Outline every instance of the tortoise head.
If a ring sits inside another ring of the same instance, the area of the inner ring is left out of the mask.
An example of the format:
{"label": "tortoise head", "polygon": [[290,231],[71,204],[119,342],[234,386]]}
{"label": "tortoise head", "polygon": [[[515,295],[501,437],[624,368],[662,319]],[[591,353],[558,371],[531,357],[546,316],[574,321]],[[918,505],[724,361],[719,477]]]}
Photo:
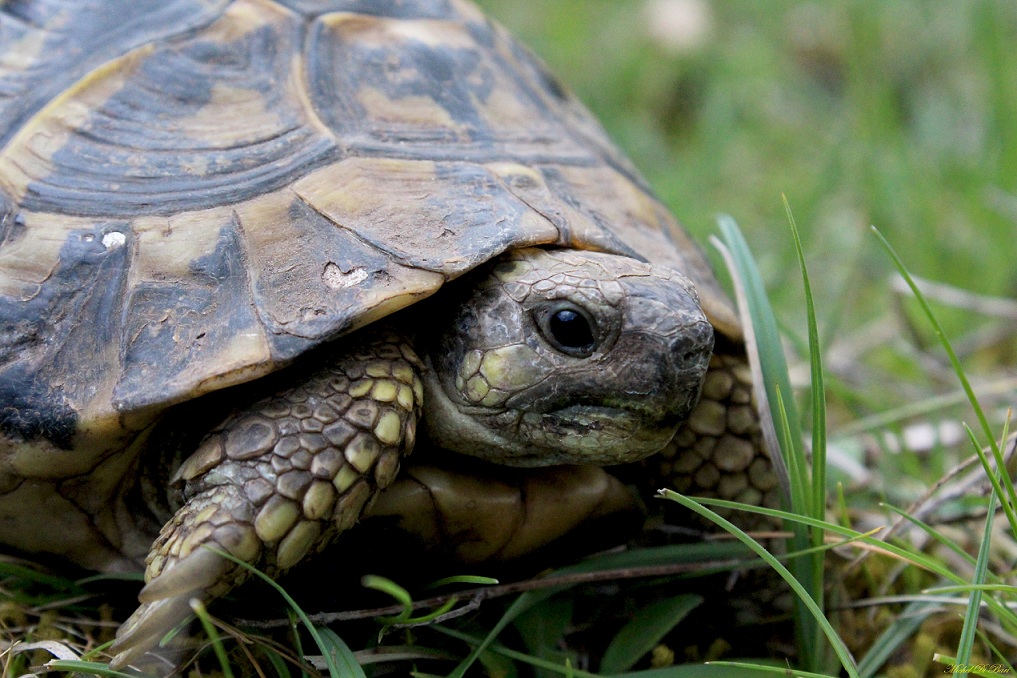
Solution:
{"label": "tortoise head", "polygon": [[636,460],[663,449],[696,404],[713,349],[713,330],[700,307],[691,282],[676,272],[620,256],[583,251],[523,249],[504,256],[466,294],[447,330],[428,347],[424,420],[431,438],[441,447],[507,465],[536,466],[569,463],[608,465]]}

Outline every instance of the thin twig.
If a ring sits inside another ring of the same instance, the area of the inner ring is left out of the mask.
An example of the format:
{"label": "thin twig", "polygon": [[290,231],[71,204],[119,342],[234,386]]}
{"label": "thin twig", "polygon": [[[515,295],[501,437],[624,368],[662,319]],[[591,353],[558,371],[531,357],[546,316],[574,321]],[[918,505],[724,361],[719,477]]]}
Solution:
{"label": "thin twig", "polygon": [[[555,575],[505,584],[476,588],[414,601],[411,606],[412,610],[430,609],[438,607],[453,598],[469,601],[470,609],[476,609],[485,600],[536,590],[558,587],[567,588],[581,584],[649,577],[664,576],[688,573],[756,566],[756,562],[752,560],[730,559],[692,563],[677,563],[665,565],[624,568],[591,572]],[[313,614],[307,616],[316,624],[327,624],[340,621],[349,621],[396,615],[405,611],[405,605],[398,604],[375,608]],[[261,629],[276,628],[289,625],[289,619],[250,620],[238,619],[236,624]]]}

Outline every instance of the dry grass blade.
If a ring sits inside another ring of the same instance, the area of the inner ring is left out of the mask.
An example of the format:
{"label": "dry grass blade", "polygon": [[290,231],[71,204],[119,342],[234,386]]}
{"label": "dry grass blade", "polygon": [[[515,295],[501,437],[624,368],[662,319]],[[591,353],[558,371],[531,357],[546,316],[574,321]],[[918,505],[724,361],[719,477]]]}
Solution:
{"label": "dry grass blade", "polygon": [[[913,282],[926,298],[973,313],[1013,320],[1017,320],[1017,301],[1007,298],[979,294],[951,285],[911,275]],[[902,275],[894,275],[889,280],[890,287],[896,294],[911,295],[911,289]]]}

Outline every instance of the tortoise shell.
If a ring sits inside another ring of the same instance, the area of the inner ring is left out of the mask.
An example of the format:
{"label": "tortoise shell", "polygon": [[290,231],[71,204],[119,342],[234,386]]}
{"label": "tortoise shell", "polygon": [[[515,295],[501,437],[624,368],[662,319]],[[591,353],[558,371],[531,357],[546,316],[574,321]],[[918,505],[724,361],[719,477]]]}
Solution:
{"label": "tortoise shell", "polygon": [[169,405],[276,371],[306,351],[435,293],[443,284],[513,248],[540,245],[614,252],[674,267],[694,279],[714,327],[738,341],[738,326],[703,257],[586,110],[524,47],[470,4],[457,0],[126,0],[115,2],[12,1],[0,6],[0,491],[28,477],[57,478],[94,471]]}

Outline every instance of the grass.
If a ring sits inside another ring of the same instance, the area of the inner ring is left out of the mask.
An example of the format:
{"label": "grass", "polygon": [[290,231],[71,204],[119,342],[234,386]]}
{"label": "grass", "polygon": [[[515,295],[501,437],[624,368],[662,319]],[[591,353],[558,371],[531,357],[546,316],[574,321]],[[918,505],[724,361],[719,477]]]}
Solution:
{"label": "grass", "polygon": [[[680,50],[652,35],[645,2],[633,0],[482,0],[487,10],[523,37],[597,114],[668,205],[703,244],[717,231],[715,213],[729,213],[740,223],[775,311],[790,365],[788,386],[780,391],[787,411],[801,411],[805,436],[825,433],[829,459],[827,482],[809,486],[812,497],[830,494],[830,504],[801,499],[803,548],[838,544],[832,552],[787,562],[811,599],[826,603],[826,617],[857,661],[857,675],[907,678],[944,673],[948,657],[962,664],[1004,664],[1017,656],[1012,588],[1014,520],[984,510],[996,500],[1012,503],[1005,478],[991,493],[971,479],[978,471],[940,481],[984,446],[993,459],[1017,386],[1014,306],[1004,303],[1017,292],[1013,239],[1017,218],[1017,6],[1009,2],[810,2],[730,0],[707,4],[711,25]],[[633,594],[630,615],[646,627],[605,630],[601,652],[611,649],[613,668],[643,665],[649,639],[662,640],[694,601],[669,594],[647,604],[646,584],[637,581],[536,590],[504,602],[486,601],[480,614],[455,627],[392,630],[385,640],[420,670],[483,675],[591,675],[582,661],[591,648],[575,645],[575,624],[597,606],[597,586]],[[45,644],[98,608],[94,598],[69,604],[55,617],[50,606],[94,591],[64,580],[28,579],[22,570],[7,570],[0,593],[16,604],[0,610],[5,626],[36,629],[28,641]],[[893,259],[869,231],[874,223],[916,276],[947,285],[922,305],[900,288]],[[801,633],[811,640],[801,666],[821,675],[838,675],[838,663],[810,621]],[[645,670],[641,676],[764,675],[750,669],[718,666]],[[0,657],[3,675],[16,675],[48,658],[47,645]],[[794,208],[815,311],[811,314],[781,193]],[[300,675],[284,654],[270,647],[252,661],[269,675]],[[84,630],[70,648],[92,650],[106,638],[98,627]],[[674,561],[670,552],[659,560],[594,565],[612,572]],[[707,563],[745,557],[727,546],[697,555]],[[816,561],[843,586],[816,590]],[[375,639],[351,646],[369,670]],[[897,521],[905,525],[881,541],[868,530]],[[810,381],[816,355],[822,355],[823,385]],[[977,443],[970,441],[961,422],[974,422]],[[342,648],[331,636],[318,636],[324,648]],[[949,337],[956,362],[940,345],[939,336]],[[216,648],[239,646],[225,637]]]}

